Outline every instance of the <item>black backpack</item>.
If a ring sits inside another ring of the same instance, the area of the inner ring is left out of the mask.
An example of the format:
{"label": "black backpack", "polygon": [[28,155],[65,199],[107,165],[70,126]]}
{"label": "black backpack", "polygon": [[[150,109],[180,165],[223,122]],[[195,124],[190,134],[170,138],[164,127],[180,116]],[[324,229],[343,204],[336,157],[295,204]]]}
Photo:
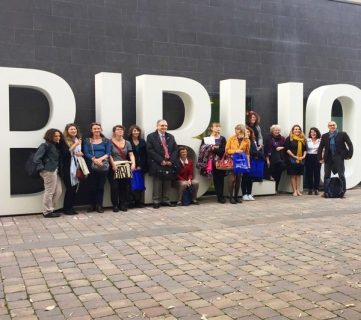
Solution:
{"label": "black backpack", "polygon": [[[34,157],[36,153],[37,152],[31,152],[25,164],[25,170],[28,175],[33,178],[37,178],[40,177],[39,172],[38,172],[36,163],[34,161]],[[46,142],[46,148],[47,146],[46,152],[48,149],[48,145]]]}
{"label": "black backpack", "polygon": [[324,182],[324,190],[325,198],[342,198],[344,194],[343,185],[343,184],[342,180],[338,177],[333,177],[331,178],[326,178]]}

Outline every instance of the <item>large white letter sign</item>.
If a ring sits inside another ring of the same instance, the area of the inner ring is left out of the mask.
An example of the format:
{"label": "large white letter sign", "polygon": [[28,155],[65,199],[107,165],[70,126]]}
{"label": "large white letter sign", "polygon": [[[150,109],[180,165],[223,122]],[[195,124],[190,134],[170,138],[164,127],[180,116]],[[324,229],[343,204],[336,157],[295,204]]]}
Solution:
{"label": "large white letter sign", "polygon": [[220,122],[222,129],[222,135],[227,138],[234,134],[234,127],[238,124],[245,124],[246,94],[246,80],[230,79],[220,81]]}
{"label": "large white letter sign", "polygon": [[122,124],[122,74],[118,73],[109,73],[103,72],[95,75],[96,120],[102,124],[102,127],[106,136],[112,136],[111,128],[117,124]]}
{"label": "large white letter sign", "polygon": [[339,100],[342,106],[343,116],[343,128],[349,135],[353,143],[355,151],[352,159],[345,162],[346,170],[345,174],[347,182],[347,188],[351,188],[357,185],[361,180],[361,170],[359,170],[359,165],[361,161],[361,153],[358,148],[361,142],[360,130],[361,108],[361,90],[354,86],[346,84],[338,84],[334,85],[329,85],[320,87],[312,91],[308,99],[306,109],[306,116],[307,132],[312,126],[319,128],[322,133],[328,132],[327,124],[331,119],[332,107],[335,100]]}
{"label": "large white letter sign", "polygon": [[[208,126],[211,114],[211,108],[209,96],[205,88],[199,83],[191,79],[179,77],[160,76],[150,75],[144,75],[136,77],[136,106],[137,122],[144,130],[145,136],[156,129],[156,121],[163,118],[163,93],[166,92],[174,94],[178,96],[182,99],[185,110],[185,117],[182,126],[175,130],[168,131],[174,135],[176,140],[179,145],[185,145],[193,149],[197,158],[198,151],[201,141],[195,137],[202,133]],[[197,178],[200,182],[200,186],[198,194],[200,197],[208,188],[208,180],[198,175],[198,170],[195,170]],[[147,185],[146,202],[150,202],[152,191],[151,184],[148,180]]]}
{"label": "large white letter sign", "polygon": [[[290,82],[286,83],[278,84],[278,123],[281,127],[282,135],[286,137],[288,136],[293,125],[297,124],[301,126],[303,130],[303,83],[294,83]],[[283,174],[280,183],[279,190],[291,192],[291,189],[288,175]],[[301,180],[301,186],[303,185],[302,178]]]}
{"label": "large white letter sign", "polygon": [[[1,206],[0,211],[0,215],[15,214],[21,214],[35,212],[41,212],[42,203],[40,194],[30,195],[23,195],[11,196],[10,191],[10,148],[31,148],[38,147],[46,130],[50,128],[56,128],[63,130],[64,124],[74,121],[76,110],[75,99],[72,91],[69,85],[63,79],[56,75],[48,72],[30,69],[10,68],[4,68],[0,67],[0,105],[1,109],[0,126],[2,141],[1,145],[3,152],[0,165],[0,177],[1,185],[0,200]],[[9,87],[21,87],[34,89],[42,92],[47,98],[49,102],[50,112],[49,119],[45,127],[40,130],[30,131],[10,131],[9,120]]]}

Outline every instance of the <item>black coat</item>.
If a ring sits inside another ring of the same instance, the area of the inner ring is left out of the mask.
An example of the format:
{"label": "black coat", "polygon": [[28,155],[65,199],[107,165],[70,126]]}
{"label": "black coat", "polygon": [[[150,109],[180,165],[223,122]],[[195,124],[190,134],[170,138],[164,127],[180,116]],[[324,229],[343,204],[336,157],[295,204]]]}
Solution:
{"label": "black coat", "polygon": [[[149,175],[155,175],[159,166],[161,166],[161,162],[165,159],[165,155],[161,140],[157,129],[155,132],[151,133],[147,136],[147,150],[149,170]],[[178,155],[178,147],[176,142],[174,136],[166,132],[165,135],[166,142],[170,158],[169,160],[176,166]]]}
{"label": "black coat", "polygon": [[[342,131],[337,134],[335,141],[336,147],[336,155],[340,155],[344,159],[350,159],[353,154],[353,145],[347,133]],[[322,135],[318,152],[318,160],[324,160],[326,163],[332,160],[330,145],[329,132]]]}
{"label": "black coat", "polygon": [[148,171],[148,159],[147,152],[146,141],[143,139],[139,139],[138,150],[137,149],[130,137],[129,140],[132,146],[132,148],[136,163],[136,167],[141,167],[144,173]]}

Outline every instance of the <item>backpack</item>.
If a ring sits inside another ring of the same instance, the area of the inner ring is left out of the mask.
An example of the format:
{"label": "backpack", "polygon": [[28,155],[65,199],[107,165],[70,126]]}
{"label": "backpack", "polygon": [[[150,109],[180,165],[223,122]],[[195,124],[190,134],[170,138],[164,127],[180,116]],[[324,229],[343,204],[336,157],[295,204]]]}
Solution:
{"label": "backpack", "polygon": [[[29,177],[36,178],[40,177],[39,172],[37,169],[37,165],[34,161],[34,157],[36,153],[37,152],[31,152],[29,155],[28,159],[26,161],[25,166],[25,170]],[[46,145],[46,152],[47,152],[49,147],[47,143],[45,143]],[[39,146],[37,150],[41,147]]]}
{"label": "backpack", "polygon": [[35,162],[34,161],[34,157],[36,152],[31,152],[25,164],[25,170],[29,177],[35,178],[39,177],[39,173],[37,170],[37,166]]}
{"label": "backpack", "polygon": [[331,178],[326,178],[324,182],[324,190],[325,198],[342,198],[344,194],[343,185],[343,184],[342,180],[338,177],[333,177]]}

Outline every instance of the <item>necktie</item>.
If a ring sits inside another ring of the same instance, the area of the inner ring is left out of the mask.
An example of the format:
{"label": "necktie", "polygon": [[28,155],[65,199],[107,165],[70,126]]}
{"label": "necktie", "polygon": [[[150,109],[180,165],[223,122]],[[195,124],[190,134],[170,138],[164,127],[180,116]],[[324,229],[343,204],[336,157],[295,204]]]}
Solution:
{"label": "necktie", "polygon": [[164,135],[162,135],[161,138],[161,140],[164,152],[165,158],[165,159],[169,159],[170,158],[169,155],[168,146],[167,148],[166,140]]}

